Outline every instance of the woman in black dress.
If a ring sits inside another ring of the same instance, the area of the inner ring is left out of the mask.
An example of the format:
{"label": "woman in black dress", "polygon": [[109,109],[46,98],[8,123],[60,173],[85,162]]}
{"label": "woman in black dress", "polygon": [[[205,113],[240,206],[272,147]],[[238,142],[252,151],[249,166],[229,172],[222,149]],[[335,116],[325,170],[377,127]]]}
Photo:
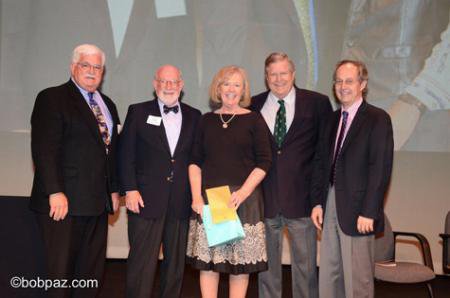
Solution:
{"label": "woman in black dress", "polygon": [[[192,206],[193,212],[190,222],[187,252],[187,262],[200,271],[200,284],[202,297],[217,297],[219,278],[219,273],[229,273],[230,297],[245,297],[250,273],[267,270],[267,258],[263,217],[263,202],[262,191],[259,185],[271,165],[271,153],[268,128],[260,115],[245,108],[250,104],[250,91],[247,77],[244,69],[234,66],[228,66],[223,68],[216,74],[210,87],[210,98],[219,108],[202,116],[194,144],[191,163],[189,167],[189,175],[193,199]],[[207,200],[204,190],[209,188],[228,185],[232,192],[230,206],[236,208],[245,232],[245,238],[231,243],[209,248],[201,217],[202,209]]]}

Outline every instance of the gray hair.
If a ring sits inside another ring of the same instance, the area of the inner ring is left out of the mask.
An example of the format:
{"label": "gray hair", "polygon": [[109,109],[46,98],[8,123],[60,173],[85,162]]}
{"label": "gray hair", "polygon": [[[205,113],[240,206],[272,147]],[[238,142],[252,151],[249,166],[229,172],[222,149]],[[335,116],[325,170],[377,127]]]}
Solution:
{"label": "gray hair", "polygon": [[294,63],[289,57],[286,53],[282,52],[272,52],[265,60],[265,74],[267,77],[267,71],[270,65],[277,62],[283,61],[287,61],[289,65],[290,70],[292,73],[295,72],[295,65]]}
{"label": "gray hair", "polygon": [[73,50],[72,57],[72,63],[77,63],[79,62],[82,55],[100,55],[101,57],[101,62],[103,67],[105,64],[105,54],[100,48],[95,45],[91,44],[83,44],[78,46]]}

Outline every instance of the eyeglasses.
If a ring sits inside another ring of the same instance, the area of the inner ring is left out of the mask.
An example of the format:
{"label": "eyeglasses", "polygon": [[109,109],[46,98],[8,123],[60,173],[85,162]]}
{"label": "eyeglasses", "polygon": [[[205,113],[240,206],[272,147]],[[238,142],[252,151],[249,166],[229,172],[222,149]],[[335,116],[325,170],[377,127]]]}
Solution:
{"label": "eyeglasses", "polygon": [[160,79],[156,79],[157,82],[162,85],[168,85],[170,83],[171,85],[178,86],[181,82],[181,80],[170,80]]}
{"label": "eyeglasses", "polygon": [[99,72],[103,70],[103,66],[97,64],[93,65],[90,64],[86,62],[80,62],[76,64],[84,71],[88,71],[93,70],[95,72]]}
{"label": "eyeglasses", "polygon": [[337,85],[341,85],[345,83],[345,85],[349,85],[349,86],[353,85],[357,82],[359,82],[359,80],[348,79],[344,80],[341,80],[337,79],[339,80],[334,80],[334,84]]}

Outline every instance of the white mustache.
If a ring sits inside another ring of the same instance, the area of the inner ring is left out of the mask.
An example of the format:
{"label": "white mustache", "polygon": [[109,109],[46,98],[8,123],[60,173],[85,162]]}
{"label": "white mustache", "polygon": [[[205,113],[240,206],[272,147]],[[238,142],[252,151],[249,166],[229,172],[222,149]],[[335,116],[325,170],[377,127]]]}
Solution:
{"label": "white mustache", "polygon": [[93,79],[97,78],[93,75],[88,74],[84,76],[86,77],[85,78],[89,79]]}

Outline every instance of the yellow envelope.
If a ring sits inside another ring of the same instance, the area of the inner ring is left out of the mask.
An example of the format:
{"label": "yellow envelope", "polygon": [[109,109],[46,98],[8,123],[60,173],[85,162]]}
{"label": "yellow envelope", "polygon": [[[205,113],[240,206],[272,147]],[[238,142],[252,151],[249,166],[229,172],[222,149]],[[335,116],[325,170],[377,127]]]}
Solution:
{"label": "yellow envelope", "polygon": [[222,186],[218,187],[205,189],[211,211],[212,221],[215,224],[220,223],[229,220],[237,220],[237,213],[235,209],[228,207],[229,202],[231,198],[231,194],[229,186]]}

